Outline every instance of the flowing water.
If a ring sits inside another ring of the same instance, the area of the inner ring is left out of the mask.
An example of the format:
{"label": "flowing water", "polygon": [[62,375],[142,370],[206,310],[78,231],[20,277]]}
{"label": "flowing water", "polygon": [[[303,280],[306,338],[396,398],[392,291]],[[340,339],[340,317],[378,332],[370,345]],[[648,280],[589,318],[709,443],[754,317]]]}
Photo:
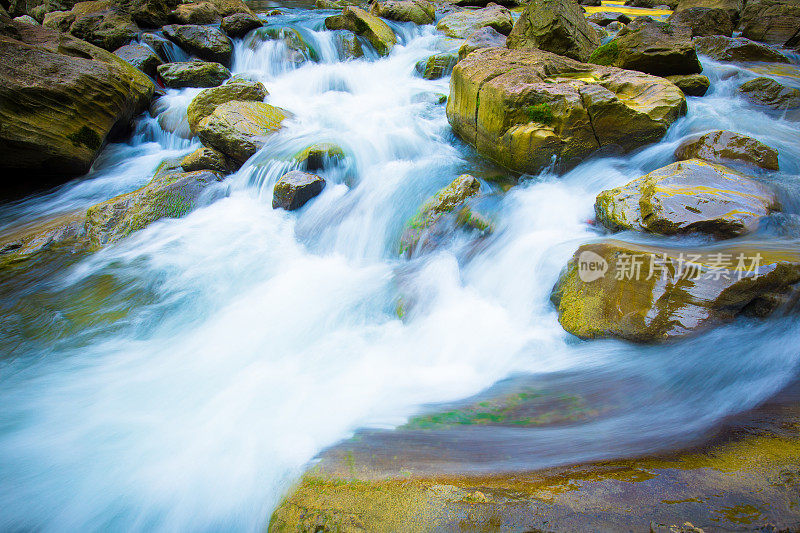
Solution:
{"label": "flowing water", "polygon": [[[706,98],[689,98],[689,111],[659,144],[625,156],[596,157],[564,175],[527,176],[506,193],[496,182],[485,181],[486,207],[498,229],[478,245],[464,234],[432,252],[407,261],[397,253],[400,233],[421,202],[464,171],[486,178],[506,174],[482,160],[452,135],[437,95],[448,93],[448,80],[426,81],[414,74],[416,61],[455,46],[428,27],[394,24],[401,41],[389,57],[341,61],[335,33],[324,31],[324,13],[293,8],[270,22],[297,28],[314,48],[317,62],[297,63],[280,41],[237,40],[233,71],[263,81],[271,93],[267,101],[295,113],[287,127],[235,174],[220,183],[224,198],[177,220],[162,220],[107,249],[0,289],[0,530],[259,530],[285,492],[317,453],[361,428],[391,429],[432,404],[467,398],[511,377],[569,377],[615,396],[616,409],[599,419],[558,428],[524,428],[471,433],[449,445],[455,462],[440,467],[466,471],[503,471],[653,451],[693,441],[728,416],[757,405],[798,376],[800,325],[796,320],[740,321],[683,343],[648,348],[618,341],[579,342],[561,330],[548,296],[560,270],[578,245],[601,236],[591,222],[595,194],[671,162],[673,149],[688,135],[722,127],[749,134],[780,150],[782,172],[763,177],[779,189],[785,209],[749,240],[771,239],[794,247],[798,224],[799,123],[792,118],[756,111],[734,94],[740,82],[758,75],[750,68],[703,61],[714,86]],[[153,107],[159,116],[142,118],[129,142],[107,146],[89,175],[42,195],[1,206],[0,225],[5,232],[25,221],[83,208],[146,184],[161,159],[186,154],[200,144],[186,138],[185,109],[198,89],[172,90]],[[329,186],[301,211],[289,213],[271,208],[272,185],[293,164],[290,155],[320,140],[341,145],[348,158],[322,171]],[[402,320],[396,314],[399,297],[415,302]],[[797,69],[792,66],[781,80],[798,86]],[[683,237],[676,244],[705,242]]]}

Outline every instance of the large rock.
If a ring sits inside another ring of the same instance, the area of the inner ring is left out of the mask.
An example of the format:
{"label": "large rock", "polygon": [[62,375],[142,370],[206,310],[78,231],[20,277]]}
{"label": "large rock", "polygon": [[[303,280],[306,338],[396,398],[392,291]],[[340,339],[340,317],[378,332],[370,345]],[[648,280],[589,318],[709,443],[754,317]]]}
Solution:
{"label": "large rock", "polygon": [[14,175],[16,180],[34,180],[39,176],[56,176],[66,178],[86,173],[109,135],[127,127],[132,117],[147,108],[154,89],[152,81],[144,74],[113,54],[85,42],[40,26],[0,20],[0,151],[0,165],[6,176]]}
{"label": "large rock", "polygon": [[170,16],[170,20],[176,24],[187,25],[198,25],[218,23],[221,19],[221,16],[212,2],[184,3],[179,4]]}
{"label": "large rock", "polygon": [[705,134],[695,139],[689,139],[680,144],[675,153],[675,157],[680,160],[698,158],[714,163],[724,163],[728,162],[743,163],[774,171],[779,170],[778,151],[753,138],[726,130],[717,130]]}
{"label": "large rock", "polygon": [[551,298],[557,309],[561,325],[568,332],[585,339],[615,337],[640,342],[662,342],[687,336],[732,319],[741,314],[767,315],[777,310],[800,279],[800,255],[796,246],[778,251],[766,246],[728,244],[700,249],[674,249],[610,241],[583,245],[575,253],[554,287]]}
{"label": "large rock", "polygon": [[673,13],[668,20],[670,24],[687,29],[692,37],[696,37],[716,35],[722,35],[727,37],[731,37],[735,26],[730,14],[727,10],[716,8],[698,7],[694,7]]}
{"label": "large rock", "polygon": [[243,37],[252,30],[259,28],[263,25],[262,21],[257,17],[253,15],[245,13],[236,13],[223,18],[221,25],[222,30],[229,36],[233,38],[239,38]]}
{"label": "large rock", "polygon": [[233,45],[230,39],[217,28],[197,25],[169,25],[162,28],[163,34],[169,39],[188,52],[202,59],[219,63],[225,66],[230,66],[233,50]]}
{"label": "large rock", "polygon": [[289,211],[298,209],[305,205],[308,201],[321,193],[326,184],[325,180],[319,176],[298,170],[293,170],[282,176],[276,184],[273,190],[272,208],[281,208]]}
{"label": "large rock", "polygon": [[197,87],[214,87],[218,86],[231,77],[230,71],[221,64],[212,62],[192,61],[187,62],[176,62],[163,64],[158,67],[157,71],[165,86],[172,88]]}
{"label": "large rock", "polygon": [[498,32],[493,27],[483,27],[470,35],[463,43],[459,50],[459,61],[475,50],[486,48],[505,47],[507,39],[506,36]]}
{"label": "large rock", "polygon": [[774,193],[759,183],[736,171],[697,159],[674,163],[645,175],[622,187],[604,191],[597,196],[595,210],[598,222],[612,230],[636,230],[668,235],[687,233],[708,233],[720,238],[728,238],[751,232],[763,218],[781,207]]}
{"label": "large rock", "polygon": [[255,15],[243,0],[211,0],[216,9],[220,14],[221,16],[226,17],[238,13],[242,13],[251,15]]}
{"label": "large rock", "polygon": [[435,20],[436,13],[434,4],[426,0],[384,0],[373,3],[370,12],[374,15],[387,19],[403,22],[413,22],[420,25],[432,24]]}
{"label": "large rock", "polygon": [[739,91],[753,103],[780,110],[800,108],[800,90],[785,86],[770,78],[764,77],[759,77],[745,83],[739,87]]}
{"label": "large rock", "polygon": [[416,68],[417,72],[425,79],[433,80],[438,79],[451,74],[453,68],[458,61],[458,57],[454,54],[447,54],[443,53],[433,55],[428,58],[417,63]]}
{"label": "large rock", "polygon": [[747,2],[740,23],[742,30],[742,36],[754,40],[780,45],[795,46],[800,43],[800,3],[796,0],[755,0]]}
{"label": "large rock", "polygon": [[472,175],[463,174],[439,191],[422,205],[415,216],[408,222],[401,237],[400,252],[409,256],[416,252],[434,247],[442,237],[451,234],[454,229],[461,227],[483,231],[490,229],[490,223],[479,215],[474,214],[466,202],[469,198],[474,197],[480,193],[481,187],[480,181]]}
{"label": "large rock", "polygon": [[734,38],[721,36],[709,36],[693,39],[698,53],[721,61],[735,61],[748,62],[759,61],[783,63],[791,62],[786,56],[774,49],[743,37]]}
{"label": "large rock", "polygon": [[508,48],[537,48],[580,61],[587,61],[592,52],[600,45],[600,41],[594,29],[589,26],[581,8],[575,0],[540,0],[528,4],[509,35],[507,42]]}
{"label": "large rock", "polygon": [[184,171],[188,172],[200,170],[211,170],[224,173],[229,173],[232,166],[224,154],[208,147],[201,147],[185,157],[181,160],[181,166]]}
{"label": "large rock", "polygon": [[508,35],[513,29],[514,21],[510,11],[503,7],[493,3],[482,9],[458,11],[445,16],[437,23],[436,28],[447,36],[455,38],[466,38],[482,28],[489,27],[504,35]]}
{"label": "large rock", "polygon": [[239,163],[243,163],[264,145],[268,137],[281,128],[282,122],[290,116],[289,112],[262,102],[244,101],[233,101],[224,103],[216,107],[213,113],[201,120],[197,126],[197,134],[203,143],[218,150]]}
{"label": "large rock", "polygon": [[619,31],[615,39],[600,47],[591,54],[589,61],[593,63],[640,71],[659,76],[700,73],[702,68],[688,33],[675,31],[670,24],[645,17],[640,17]]}
{"label": "large rock", "polygon": [[396,36],[389,26],[378,17],[367,12],[359,7],[348,6],[343,9],[341,14],[325,18],[325,27],[331,30],[348,30],[358,35],[365,37],[380,55],[388,55],[397,41]]}
{"label": "large rock", "polygon": [[710,81],[708,77],[700,74],[690,74],[686,75],[678,75],[666,76],[666,79],[678,86],[685,95],[690,96],[704,96],[710,87]]}
{"label": "large rock", "polygon": [[234,101],[253,101],[262,102],[269,93],[262,83],[248,80],[235,80],[224,85],[203,90],[192,100],[187,109],[187,117],[189,125],[192,131],[196,133],[197,127],[201,120],[212,114],[216,107],[224,103]]}
{"label": "large rock", "polygon": [[511,169],[522,172],[537,172],[557,158],[564,169],[573,166],[602,147],[617,146],[626,152],[661,139],[672,122],[686,111],[686,100],[680,89],[666,80],[637,72],[586,64],[536,49],[514,50],[493,48],[475,51],[457,64],[451,78],[451,91],[447,106],[448,119],[457,135],[476,148],[479,153]]}
{"label": "large rock", "polygon": [[[698,7],[705,8],[723,9],[729,14],[734,22],[737,22],[745,4],[745,0],[679,0],[674,8],[675,12],[678,12]],[[658,0],[651,0],[654,2],[658,2]]]}
{"label": "large rock", "polygon": [[157,72],[157,67],[163,63],[159,57],[152,49],[147,46],[136,43],[123,46],[113,52],[114,54],[129,63],[149,76],[155,77]]}
{"label": "large rock", "polygon": [[70,26],[69,31],[72,35],[110,51],[115,50],[135,39],[139,30],[131,17],[116,0],[96,0],[76,3],[71,12],[74,16],[74,20]]}

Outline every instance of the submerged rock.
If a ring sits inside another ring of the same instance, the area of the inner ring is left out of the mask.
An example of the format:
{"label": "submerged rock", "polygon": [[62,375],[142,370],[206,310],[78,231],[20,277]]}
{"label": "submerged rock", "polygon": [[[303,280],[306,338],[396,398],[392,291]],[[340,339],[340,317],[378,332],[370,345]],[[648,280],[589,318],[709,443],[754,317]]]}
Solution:
{"label": "submerged rock", "polygon": [[187,119],[191,130],[195,132],[200,121],[213,113],[217,106],[230,101],[255,101],[260,102],[264,100],[269,93],[263,83],[246,80],[235,80],[226,84],[203,90],[192,100],[187,109]]}
{"label": "submerged rock", "polygon": [[191,61],[187,62],[180,62],[168,63],[158,66],[157,71],[165,86],[171,88],[198,87],[214,87],[218,86],[231,77],[230,71],[221,64],[213,62]]}
{"label": "submerged rock", "polygon": [[694,41],[698,53],[722,61],[740,61],[744,62],[757,61],[784,63],[790,63],[788,57],[769,47],[748,39],[740,37],[734,38],[722,36],[709,36],[695,39]]}
{"label": "submerged rock", "polygon": [[246,13],[236,13],[231,15],[227,16],[222,19],[221,28],[226,34],[232,38],[239,38],[243,37],[251,31],[260,27],[264,24],[257,16]]}
{"label": "submerged rock", "polygon": [[332,143],[316,143],[296,153],[292,159],[296,162],[305,166],[306,170],[318,170],[326,168],[329,163],[335,163],[345,158],[345,153],[341,147]]}
{"label": "submerged rock", "polygon": [[598,222],[612,230],[636,230],[667,235],[696,232],[711,234],[719,238],[729,238],[747,233],[757,227],[762,218],[781,208],[775,194],[766,187],[742,174],[722,166],[709,163],[696,159],[674,163],[645,175],[622,187],[604,191],[597,196],[595,207]]}
{"label": "submerged rock", "polygon": [[163,63],[156,53],[152,49],[147,46],[139,44],[128,44],[114,51],[114,54],[121,58],[151,77],[155,77],[157,72],[157,67]]}
{"label": "submerged rock", "polygon": [[397,41],[396,36],[389,26],[378,17],[367,12],[359,7],[347,6],[342,10],[342,14],[326,18],[325,23],[326,28],[332,30],[348,30],[358,35],[365,37],[380,55],[388,55]]}
{"label": "submerged rock", "polygon": [[612,146],[628,151],[659,140],[664,136],[669,125],[686,111],[685,96],[676,86],[664,79],[637,72],[586,64],[536,49],[514,50],[494,48],[473,52],[457,64],[451,78],[451,91],[447,106],[448,119],[456,134],[474,147],[481,154],[513,170],[530,173],[537,172],[557,160],[562,168],[569,168],[582,161],[601,147]]}
{"label": "submerged rock", "polygon": [[780,110],[793,109],[800,107],[800,90],[790,87],[785,86],[770,78],[764,77],[759,77],[745,83],[739,87],[739,92],[741,93],[753,103]]}
{"label": "submerged rock", "polygon": [[589,62],[601,65],[615,66],[621,68],[640,71],[658,76],[701,73],[702,68],[688,33],[676,31],[667,23],[643,17],[637,19],[618,32],[615,39],[595,50],[591,55]]}
{"label": "submerged rock", "polygon": [[188,52],[202,59],[219,63],[225,66],[230,66],[233,52],[233,45],[229,38],[217,28],[197,25],[169,25],[162,28],[164,35],[170,40]]}
{"label": "submerged rock", "polygon": [[416,64],[416,71],[425,79],[433,80],[442,78],[451,74],[453,68],[458,61],[458,57],[453,54],[436,54],[431,56],[426,60],[422,60]]}
{"label": "submerged rock", "polygon": [[726,130],[718,130],[707,133],[696,139],[690,139],[682,143],[675,151],[675,157],[680,160],[684,160],[696,158],[705,160],[714,163],[737,162],[751,164],[767,170],[779,170],[778,151],[753,138]]}
{"label": "submerged rock", "polygon": [[436,13],[434,4],[426,0],[384,0],[373,3],[370,12],[374,15],[387,19],[403,22],[412,22],[419,25],[423,25],[432,24],[435,20]]}
{"label": "submerged rock", "polygon": [[319,176],[297,170],[293,170],[281,177],[274,187],[272,205],[274,209],[281,208],[289,211],[298,209],[305,205],[308,201],[321,193],[326,184],[325,180]]}
{"label": "submerged rock", "polygon": [[665,78],[680,88],[682,92],[688,96],[704,96],[710,87],[710,81],[708,77],[700,74],[690,74],[688,75],[676,75],[668,76]]}
{"label": "submerged rock", "polygon": [[676,12],[667,21],[674,26],[686,29],[691,37],[711,36],[718,35],[730,37],[734,30],[734,23],[728,11],[718,8],[695,7]]}
{"label": "submerged rock", "polygon": [[470,53],[476,50],[485,48],[506,47],[507,37],[491,27],[486,26],[469,35],[462,45],[459,50],[459,60],[463,59]]}
{"label": "submerged rock", "polygon": [[214,109],[213,113],[200,121],[196,128],[197,134],[203,143],[218,150],[239,163],[243,163],[263,146],[269,136],[280,129],[283,121],[290,116],[289,112],[262,102],[233,101],[221,104]]}
{"label": "submerged rock", "polygon": [[581,61],[587,61],[592,52],[600,45],[600,41],[594,29],[590,27],[581,8],[575,0],[542,0],[528,3],[508,37],[507,44],[508,48],[536,48]]}
{"label": "submerged rock", "polygon": [[777,250],[766,246],[729,244],[700,249],[674,249],[611,240],[581,246],[575,253],[553,288],[551,299],[556,307],[561,325],[567,332],[585,339],[613,337],[639,342],[662,342],[684,337],[730,320],[753,309],[761,317],[777,311],[800,280],[800,255],[796,246]]}
{"label": "submerged rock", "polygon": [[210,170],[228,174],[232,169],[232,165],[227,159],[225,155],[211,148],[206,147],[202,147],[188,155],[181,160],[181,166],[184,171],[188,172],[200,170]]}
{"label": "submerged rock", "polygon": [[29,181],[33,185],[40,176],[56,176],[63,179],[86,173],[109,135],[126,127],[133,116],[146,109],[154,90],[153,82],[143,73],[113,54],[88,43],[43,27],[0,19],[0,102],[0,166],[6,175],[17,175],[17,180]]}
{"label": "submerged rock", "polygon": [[514,22],[511,12],[507,9],[491,2],[486,8],[471,10],[464,10],[451,13],[440,19],[435,28],[449,37],[458,38],[466,38],[482,28],[489,27],[504,35],[508,35],[512,30]]}

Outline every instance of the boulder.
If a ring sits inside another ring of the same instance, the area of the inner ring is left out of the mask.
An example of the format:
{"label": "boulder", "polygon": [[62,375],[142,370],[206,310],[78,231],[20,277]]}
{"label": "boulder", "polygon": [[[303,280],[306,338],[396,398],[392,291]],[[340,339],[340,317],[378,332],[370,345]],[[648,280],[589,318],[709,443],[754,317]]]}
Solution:
{"label": "boulder", "polygon": [[198,61],[191,61],[187,62],[177,62],[162,64],[157,69],[158,74],[166,87],[173,88],[196,87],[215,87],[221,84],[231,76],[230,71],[219,63]]}
{"label": "boulder", "polygon": [[800,3],[796,0],[755,0],[747,2],[740,23],[742,31],[742,36],[753,40],[792,47],[800,43]]}
{"label": "boulder", "polygon": [[243,0],[210,0],[223,18],[238,13],[242,13],[251,15],[255,15]]}
{"label": "boulder", "polygon": [[415,216],[408,222],[401,237],[400,248],[401,253],[409,256],[417,252],[434,247],[441,238],[451,234],[453,230],[462,227],[482,231],[490,229],[490,223],[479,215],[474,214],[472,210],[467,204],[467,200],[478,195],[481,189],[480,181],[472,175],[464,174],[439,191],[422,205]]}
{"label": "boulder", "polygon": [[[734,24],[738,21],[744,7],[745,0],[679,0],[674,7],[675,12],[679,12],[685,10],[699,7],[704,8],[723,9],[729,14]],[[659,0],[651,0],[656,2]]]}
{"label": "boulder", "polygon": [[28,15],[24,15],[22,16],[18,16],[13,19],[15,22],[31,24],[35,25],[39,25],[39,22],[32,17]]}
{"label": "boulder", "polygon": [[536,48],[584,62],[601,43],[594,29],[589,26],[581,8],[575,0],[540,0],[526,5],[525,9],[517,21],[508,37],[507,46],[512,49],[523,48]]}
{"label": "boulder", "polygon": [[326,184],[325,180],[319,176],[297,170],[293,170],[282,176],[275,185],[273,192],[272,206],[274,209],[281,208],[288,211],[296,210],[304,206],[307,202],[321,193]]}
{"label": "boulder", "polygon": [[239,38],[243,37],[251,31],[255,29],[260,28],[263,24],[261,20],[256,16],[245,13],[235,13],[222,19],[221,28],[226,34],[232,38]]}
{"label": "boulder", "polygon": [[686,112],[686,102],[683,93],[673,84],[664,79],[637,72],[586,64],[536,49],[514,50],[492,48],[475,51],[457,64],[451,78],[451,90],[447,105],[447,117],[456,134],[474,147],[482,155],[518,172],[535,173],[558,159],[562,168],[570,168],[604,146],[614,146],[629,151],[661,139],[672,122]]}
{"label": "boulder", "polygon": [[734,30],[734,23],[729,12],[719,8],[694,7],[673,13],[668,20],[669,23],[687,30],[692,37],[719,35],[730,37]]}
{"label": "boulder", "polygon": [[700,74],[691,74],[687,75],[677,75],[667,76],[666,79],[678,86],[685,95],[690,96],[704,96],[710,87],[710,81],[708,77]]}
{"label": "boulder", "polygon": [[75,15],[70,11],[53,11],[55,12],[50,12],[45,15],[42,25],[47,28],[64,33],[67,33],[75,19]]}
{"label": "boulder", "polygon": [[157,67],[163,63],[156,53],[150,47],[137,43],[122,46],[113,52],[114,54],[129,63],[149,76],[155,77],[157,72]]}
{"label": "boulder", "polygon": [[234,101],[251,101],[262,102],[269,93],[262,83],[246,80],[235,80],[226,84],[203,90],[192,100],[187,109],[187,119],[192,132],[197,132],[197,127],[201,120],[212,114],[216,107],[224,103]]}
{"label": "boulder", "polygon": [[335,40],[337,52],[340,60],[345,61],[351,59],[363,57],[364,53],[358,37],[351,32],[347,31],[335,31]]}
{"label": "boulder", "polygon": [[78,38],[110,51],[113,51],[132,41],[137,37],[139,29],[133,21],[131,17],[116,0],[97,0],[76,3],[71,12],[75,17],[69,28],[69,33]]}
{"label": "boulder", "polygon": [[335,164],[345,158],[345,154],[342,148],[336,144],[323,142],[313,144],[298,152],[293,156],[293,160],[297,163],[304,166],[306,170],[313,171],[327,168],[331,163]]}
{"label": "boulder", "polygon": [[478,49],[498,47],[505,47],[507,38],[506,36],[498,32],[494,28],[486,26],[469,35],[462,45],[459,50],[459,61],[470,53]]}
{"label": "boulder", "polygon": [[171,13],[177,6],[179,0],[123,0],[123,5],[135,23],[142,28],[159,28],[168,22],[169,17]]}
{"label": "boulder", "polygon": [[613,22],[618,22],[624,25],[630,23],[632,19],[624,13],[608,11],[594,12],[586,18],[587,22],[596,24],[600,26],[606,26]]}
{"label": "boulder", "polygon": [[775,171],[779,170],[778,151],[753,138],[726,130],[717,130],[683,142],[675,151],[675,157],[679,160],[684,160],[696,158],[715,163],[723,163],[732,162],[753,165],[763,169]]}
{"label": "boulder", "polygon": [[202,147],[188,155],[181,160],[181,166],[184,171],[189,172],[200,170],[210,170],[224,173],[228,173],[232,170],[231,165],[225,155],[211,148],[206,147]]}
{"label": "boulder", "polygon": [[425,79],[433,80],[442,78],[451,74],[453,68],[458,61],[458,57],[454,54],[449,54],[444,53],[432,55],[426,60],[422,60],[416,64],[416,71]]}
{"label": "boulder", "polygon": [[737,61],[744,62],[761,61],[783,63],[790,63],[789,58],[774,49],[743,37],[734,38],[722,36],[710,36],[693,39],[698,53],[720,61]]}
{"label": "boulder", "polygon": [[598,222],[614,231],[635,230],[668,235],[690,233],[704,233],[713,235],[718,238],[730,238],[751,232],[769,214],[781,208],[774,193],[759,183],[740,173],[722,166],[695,159],[674,163],[645,175],[622,187],[604,191],[597,196],[595,210]]}
{"label": "boulder", "polygon": [[235,101],[224,103],[216,107],[213,113],[199,122],[196,129],[200,140],[207,146],[212,147],[239,163],[243,163],[263,146],[269,136],[280,129],[283,121],[290,116],[289,112],[262,102],[246,101]]}
{"label": "boulder", "polygon": [[689,336],[742,315],[765,316],[777,311],[800,280],[800,256],[795,245],[781,251],[767,246],[727,244],[699,249],[674,249],[609,240],[581,246],[570,260],[553,289],[551,299],[557,309],[559,322],[567,332],[585,339],[612,337],[647,343],[663,342]]}
{"label": "boulder", "polygon": [[358,35],[365,37],[380,55],[388,55],[393,47],[397,42],[396,36],[389,26],[378,17],[370,14],[361,8],[353,6],[348,6],[343,9],[341,14],[326,18],[325,23],[326,28],[332,30],[348,30]]}
{"label": "boulder", "polygon": [[43,176],[66,178],[86,173],[109,135],[126,128],[135,115],[146,109],[154,91],[154,84],[146,75],[113,54],[88,43],[40,26],[0,20],[0,71],[2,75],[0,92],[0,165],[6,176],[17,175],[17,179],[23,176],[32,181]]}
{"label": "boulder", "polygon": [[591,55],[588,62],[644,72],[658,76],[701,73],[702,68],[688,33],[676,31],[670,24],[641,16],[619,31],[615,39],[595,50]]}
{"label": "boulder", "polygon": [[509,10],[491,2],[486,8],[480,9],[456,11],[445,16],[436,24],[436,29],[453,38],[467,38],[483,27],[490,27],[504,35],[509,35],[514,25],[514,20]]}
{"label": "boulder", "polygon": [[373,15],[387,19],[402,22],[412,22],[419,25],[423,25],[432,24],[435,20],[436,13],[434,4],[426,0],[384,0],[373,3],[370,11]]}
{"label": "boulder", "polygon": [[221,20],[221,16],[212,2],[204,1],[206,2],[180,3],[170,15],[170,21],[176,24],[183,25],[200,25],[217,23]]}
{"label": "boulder", "polygon": [[233,52],[233,45],[230,39],[217,28],[197,25],[167,25],[162,28],[164,36],[188,52],[202,59],[219,63],[225,66],[230,66]]}
{"label": "boulder", "polygon": [[770,78],[766,77],[759,77],[745,83],[739,87],[739,92],[752,102],[756,104],[780,110],[800,108],[800,90],[790,87],[785,86]]}

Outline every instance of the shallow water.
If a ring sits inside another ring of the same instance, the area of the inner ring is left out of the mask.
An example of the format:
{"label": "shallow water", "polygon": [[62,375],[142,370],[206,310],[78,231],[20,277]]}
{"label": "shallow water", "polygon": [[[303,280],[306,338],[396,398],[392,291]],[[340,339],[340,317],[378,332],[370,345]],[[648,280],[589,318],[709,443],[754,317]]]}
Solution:
{"label": "shallow water", "polygon": [[[96,254],[42,275],[35,283],[10,284],[0,290],[0,473],[0,530],[259,530],[300,471],[322,450],[362,428],[394,428],[433,404],[465,399],[509,378],[561,379],[565,374],[616,393],[615,408],[599,419],[557,428],[480,431],[458,436],[437,468],[476,471],[535,468],[568,462],[648,452],[693,441],[724,418],[759,404],[798,375],[800,325],[794,320],[740,321],[687,342],[661,347],[643,347],[617,341],[579,342],[562,331],[549,300],[550,289],[576,246],[602,235],[591,223],[595,194],[671,162],[674,149],[684,137],[720,127],[752,135],[779,150],[782,172],[761,176],[779,190],[785,209],[749,240],[774,239],[796,247],[799,166],[798,121],[753,109],[734,94],[738,84],[757,75],[758,66],[734,66],[703,60],[713,85],[708,97],[689,99],[689,111],[659,144],[625,156],[596,157],[564,175],[525,176],[505,195],[497,183],[483,182],[497,231],[477,246],[466,236],[410,261],[400,258],[398,243],[403,226],[426,198],[464,171],[492,178],[509,174],[479,159],[450,130],[437,94],[448,93],[448,80],[426,81],[413,74],[416,61],[458,45],[425,28],[394,24],[402,42],[388,58],[339,61],[333,32],[322,31],[325,13],[292,8],[269,22],[298,28],[317,51],[320,62],[287,63],[281,43],[238,40],[233,71],[264,81],[270,93],[267,101],[295,113],[288,126],[238,172],[220,184],[226,197],[179,220],[164,220]],[[83,208],[146,184],[162,159],[188,153],[200,144],[184,138],[183,113],[197,89],[170,90],[157,106],[159,117],[144,117],[129,143],[109,145],[88,176],[41,195],[0,207],[0,232],[30,220]],[[272,210],[271,187],[292,164],[290,155],[319,141],[338,143],[348,154],[346,161],[320,172],[329,182],[323,193],[297,213]],[[399,298],[415,302],[402,321],[396,313]],[[695,239],[669,239],[676,244],[704,241]]]}

